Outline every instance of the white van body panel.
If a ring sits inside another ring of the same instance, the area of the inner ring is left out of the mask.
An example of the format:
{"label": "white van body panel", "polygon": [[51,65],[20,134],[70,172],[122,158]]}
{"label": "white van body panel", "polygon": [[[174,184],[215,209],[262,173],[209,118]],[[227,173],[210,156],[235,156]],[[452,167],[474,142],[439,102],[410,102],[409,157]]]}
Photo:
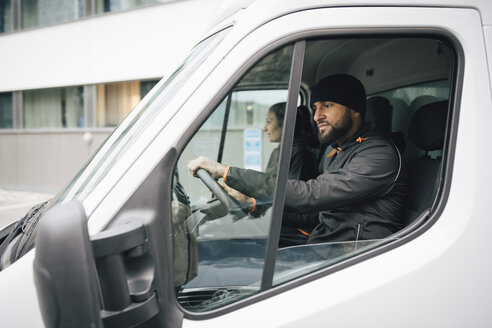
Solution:
{"label": "white van body panel", "polygon": [[[461,1],[367,1],[332,1],[333,8],[302,11],[299,7],[316,8],[327,4],[315,0],[299,3],[294,1],[258,2],[236,14],[237,23],[213,55],[196,71],[172,100],[110,171],[83,201],[89,220],[89,232],[95,233],[103,229],[162,158],[162,154],[175,145],[197,117],[244,64],[258,52],[285,37],[307,31],[337,29],[407,29],[411,31],[421,27],[442,29],[453,35],[461,45],[464,57],[464,75],[459,106],[459,121],[450,191],[444,209],[436,223],[420,236],[397,248],[339,271],[277,294],[274,289],[263,299],[220,316],[197,321],[190,316],[184,318],[183,327],[251,327],[339,326],[344,327],[377,326],[417,327],[422,326],[455,327],[485,326],[492,318],[488,308],[492,301],[492,286],[488,281],[492,273],[492,265],[486,260],[488,255],[487,239],[492,223],[489,219],[489,182],[492,178],[489,166],[492,155],[483,149],[488,140],[489,123],[492,119],[492,103],[490,74],[492,59],[486,60],[492,52],[492,29],[486,25],[492,23],[492,2],[470,2],[465,9]],[[3,295],[16,295],[12,298],[0,297],[4,326],[43,327],[33,281],[32,267],[34,250],[0,273],[0,289]]]}
{"label": "white van body panel", "polygon": [[[446,206],[438,221],[427,232],[416,239],[389,252],[288,291],[216,318],[198,321],[185,319],[184,327],[260,326],[275,327],[322,326],[358,327],[363,326],[393,326],[404,327],[433,326],[450,327],[481,326],[492,319],[488,306],[492,300],[492,286],[487,282],[492,272],[492,266],[485,260],[488,251],[484,243],[491,224],[486,218],[489,207],[487,191],[481,181],[488,181],[492,177],[487,167],[492,159],[489,153],[480,151],[481,140],[487,139],[488,122],[492,119],[492,112],[483,109],[492,108],[489,77],[486,67],[487,61],[483,40],[476,36],[481,34],[480,17],[474,9],[407,8],[334,8],[313,12],[298,13],[273,21],[270,25],[289,26],[289,32],[313,28],[331,28],[384,26],[393,27],[429,26],[446,29],[456,36],[462,45],[465,56],[464,75],[458,136],[451,189]],[[254,40],[261,46],[262,39],[259,30],[266,29],[265,33],[283,33],[269,30],[267,24],[254,33]],[[327,14],[326,25],[318,25]]]}
{"label": "white van body panel", "polygon": [[0,287],[3,297],[0,297],[0,302],[2,326],[7,327],[31,327],[33,328],[44,327],[39,306],[34,283],[33,266],[36,251],[32,250],[12,265],[1,272],[0,277]]}
{"label": "white van body panel", "polygon": [[488,64],[489,78],[492,85],[492,77],[490,77],[490,72],[492,72],[492,26],[488,25],[483,27],[484,34],[486,47],[488,60]]}

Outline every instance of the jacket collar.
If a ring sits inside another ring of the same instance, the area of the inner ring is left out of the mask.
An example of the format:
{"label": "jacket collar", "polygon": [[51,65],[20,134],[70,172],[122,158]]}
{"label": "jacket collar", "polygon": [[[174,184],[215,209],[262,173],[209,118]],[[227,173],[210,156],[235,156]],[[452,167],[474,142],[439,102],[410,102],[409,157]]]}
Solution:
{"label": "jacket collar", "polygon": [[337,144],[336,141],[331,145],[332,149],[330,153],[326,157],[331,157],[337,154],[341,151],[345,150],[357,144],[361,143],[375,135],[376,135],[375,130],[376,130],[375,123],[371,122],[368,123],[364,122],[356,133],[350,138],[344,142],[340,145]]}
{"label": "jacket collar", "polygon": [[374,122],[370,122],[368,123],[364,122],[359,129],[352,137],[348,139],[340,145],[337,144],[336,141],[332,144],[332,147],[336,149],[338,148],[345,149],[355,144],[362,142],[375,135],[375,126]]}

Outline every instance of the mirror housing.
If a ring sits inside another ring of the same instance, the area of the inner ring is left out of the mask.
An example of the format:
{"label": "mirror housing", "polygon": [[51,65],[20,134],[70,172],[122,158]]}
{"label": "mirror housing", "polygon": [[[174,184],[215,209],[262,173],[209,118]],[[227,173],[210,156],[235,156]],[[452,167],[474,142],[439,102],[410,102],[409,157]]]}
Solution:
{"label": "mirror housing", "polygon": [[91,246],[88,235],[86,216],[81,203],[73,202],[57,206],[49,210],[39,224],[36,240],[36,253],[34,263],[34,280],[41,312],[45,326],[50,327],[103,327],[100,315],[100,308],[99,295]]}
{"label": "mirror housing", "polygon": [[164,327],[178,327],[182,325],[183,314],[176,302],[173,277],[171,209],[164,204],[171,204],[172,175],[168,174],[170,168],[176,163],[176,150],[172,148],[132,195],[112,220],[106,230],[89,237],[87,227],[87,219],[82,203],[75,201],[54,206],[41,218],[36,238],[36,252],[34,264],[35,283],[42,316],[46,326],[51,327]]}

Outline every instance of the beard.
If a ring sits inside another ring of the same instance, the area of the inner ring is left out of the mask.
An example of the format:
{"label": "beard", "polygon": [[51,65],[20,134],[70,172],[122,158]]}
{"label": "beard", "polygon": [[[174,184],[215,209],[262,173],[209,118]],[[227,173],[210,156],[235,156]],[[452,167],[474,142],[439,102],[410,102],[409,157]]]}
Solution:
{"label": "beard", "polygon": [[323,132],[319,130],[318,136],[319,142],[327,144],[331,144],[338,138],[343,136],[351,129],[353,124],[352,122],[350,110],[347,110],[343,116],[339,120],[332,124],[326,121],[322,122],[329,124],[329,129]]}

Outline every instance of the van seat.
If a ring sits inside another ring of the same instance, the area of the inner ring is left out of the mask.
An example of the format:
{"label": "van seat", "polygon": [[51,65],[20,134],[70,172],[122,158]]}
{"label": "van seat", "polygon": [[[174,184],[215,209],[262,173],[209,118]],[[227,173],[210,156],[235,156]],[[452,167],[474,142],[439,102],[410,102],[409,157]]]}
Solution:
{"label": "van seat", "polygon": [[411,223],[423,210],[431,207],[439,185],[439,175],[441,164],[441,157],[433,158],[429,156],[428,152],[438,150],[442,150],[444,142],[448,105],[448,101],[440,101],[424,105],[416,111],[410,123],[408,134],[409,140],[424,153],[421,156],[405,158],[405,162],[408,188],[408,192],[405,207],[405,219],[407,224]]}
{"label": "van seat", "polygon": [[370,122],[374,122],[377,128],[381,131],[387,134],[389,138],[393,141],[401,153],[403,153],[405,149],[405,140],[403,132],[399,131],[392,132],[393,107],[388,99],[384,97],[380,96],[373,96],[367,100],[366,106],[365,121]]}

